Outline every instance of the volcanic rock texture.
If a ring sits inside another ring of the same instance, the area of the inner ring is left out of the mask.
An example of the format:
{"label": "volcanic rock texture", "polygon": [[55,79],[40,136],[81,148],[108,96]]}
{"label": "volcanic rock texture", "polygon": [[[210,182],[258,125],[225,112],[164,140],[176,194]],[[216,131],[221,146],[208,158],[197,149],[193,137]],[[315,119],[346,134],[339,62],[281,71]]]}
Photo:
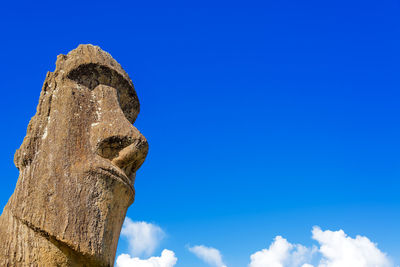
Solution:
{"label": "volcanic rock texture", "polygon": [[0,216],[0,266],[113,266],[120,231],[127,209],[134,201],[134,186],[135,172],[142,164],[147,154],[148,145],[146,140],[133,124],[139,112],[139,102],[131,80],[118,63],[107,53],[93,45],[81,45],[66,55],[58,55],[55,71],[47,74],[41,93],[36,113],[29,123],[26,136],[21,146],[15,153],[14,161],[20,173],[15,190]]}

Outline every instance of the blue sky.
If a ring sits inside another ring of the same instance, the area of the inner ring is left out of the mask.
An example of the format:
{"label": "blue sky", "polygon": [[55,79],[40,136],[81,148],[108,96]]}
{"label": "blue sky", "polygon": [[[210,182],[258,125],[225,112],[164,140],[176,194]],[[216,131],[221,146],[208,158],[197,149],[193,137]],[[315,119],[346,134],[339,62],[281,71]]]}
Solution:
{"label": "blue sky", "polygon": [[[219,248],[228,267],[247,266],[250,255],[268,246],[278,234],[292,242],[310,246],[316,242],[311,239],[311,228],[316,225],[333,231],[343,229],[349,236],[364,235],[374,242],[396,262],[400,265],[400,103],[400,2],[393,0],[369,1],[204,1],[200,3],[143,1],[29,2],[4,2],[0,11],[1,34],[0,51],[0,73],[2,81],[1,136],[3,143],[0,163],[3,177],[0,190],[0,206],[4,207],[15,186],[18,172],[13,163],[13,154],[22,142],[29,120],[34,114],[46,72],[54,70],[56,55],[70,51],[82,43],[92,43],[109,52],[127,71],[134,83],[141,103],[141,112],[135,125],[148,139],[150,148],[146,162],[138,172],[136,182],[136,201],[127,212],[132,220],[154,223],[163,229],[165,236],[153,254],[158,256],[165,247],[174,251],[178,259],[177,266],[207,266],[187,250],[191,246],[199,244]],[[117,253],[127,253],[127,242],[121,240]]]}

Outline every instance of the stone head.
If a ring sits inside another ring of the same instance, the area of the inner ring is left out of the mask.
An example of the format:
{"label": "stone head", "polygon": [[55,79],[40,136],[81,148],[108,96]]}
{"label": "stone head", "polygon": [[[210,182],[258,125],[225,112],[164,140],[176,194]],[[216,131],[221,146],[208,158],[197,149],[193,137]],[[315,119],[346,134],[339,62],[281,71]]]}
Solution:
{"label": "stone head", "polygon": [[55,71],[47,74],[40,96],[36,114],[31,120],[22,144],[15,154],[14,161],[20,173],[15,192],[9,202],[16,217],[30,226],[57,240],[77,253],[91,257],[101,265],[113,264],[116,249],[121,227],[128,207],[134,200],[134,187],[135,173],[145,159],[148,149],[147,141],[133,125],[139,112],[139,102],[132,82],[120,65],[107,53],[93,45],[81,45],[66,55],[58,55]]}

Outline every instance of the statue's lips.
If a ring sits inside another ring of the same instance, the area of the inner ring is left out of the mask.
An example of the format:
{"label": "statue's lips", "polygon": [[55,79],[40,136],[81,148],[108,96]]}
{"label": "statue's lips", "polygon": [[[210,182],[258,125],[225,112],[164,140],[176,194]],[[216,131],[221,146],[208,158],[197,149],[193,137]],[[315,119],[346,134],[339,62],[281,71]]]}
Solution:
{"label": "statue's lips", "polygon": [[94,171],[98,173],[101,175],[107,176],[117,180],[121,182],[127,186],[131,191],[133,194],[134,196],[134,188],[132,182],[122,170],[118,170],[118,167],[113,168],[113,167],[108,168],[102,167],[98,167],[96,171]]}

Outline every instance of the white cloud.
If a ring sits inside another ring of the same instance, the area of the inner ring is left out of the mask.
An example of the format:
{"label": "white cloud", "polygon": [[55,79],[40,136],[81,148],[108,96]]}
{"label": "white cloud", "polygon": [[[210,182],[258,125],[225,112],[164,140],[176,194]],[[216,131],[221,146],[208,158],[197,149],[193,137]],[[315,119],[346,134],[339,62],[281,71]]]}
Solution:
{"label": "white cloud", "polygon": [[255,253],[250,256],[251,260],[249,266],[252,267],[301,267],[310,267],[305,264],[311,257],[315,249],[310,249],[298,244],[293,244],[289,243],[286,239],[278,235],[268,249],[264,249]]}
{"label": "white cloud", "polygon": [[328,231],[330,230],[323,231],[318,227],[314,227],[312,231],[312,236],[320,245],[319,251],[323,257],[318,266],[321,267],[386,267],[393,266],[390,262],[385,254],[378,249],[376,244],[372,243],[367,237],[357,235],[354,239],[346,235],[343,230],[335,231]]}
{"label": "white cloud", "polygon": [[304,246],[290,243],[281,236],[277,236],[268,249],[264,249],[251,255],[249,267],[313,267],[312,263],[312,259],[316,260],[315,256],[319,256],[319,261],[315,262],[315,266],[322,267],[391,267],[395,266],[389,260],[385,253],[381,252],[374,243],[370,241],[367,237],[359,236],[352,238],[346,235],[343,230],[335,231],[327,230],[323,231],[318,227],[314,227],[312,231],[312,238],[319,243],[319,247],[308,248]]}
{"label": "white cloud", "polygon": [[121,231],[121,235],[126,238],[127,238],[129,246],[130,254],[133,256],[138,256],[143,255],[148,256],[152,254],[158,245],[160,241],[164,238],[165,234],[161,228],[156,225],[150,223],[144,222],[133,222],[130,218],[126,217]]}
{"label": "white cloud", "polygon": [[[250,256],[250,260],[249,267],[364,267],[395,267],[386,254],[379,250],[376,244],[370,241],[367,237],[358,235],[354,238],[347,236],[343,230],[336,231],[322,230],[318,227],[314,227],[312,231],[312,238],[318,242],[319,246],[308,247],[298,244],[292,244],[282,237],[278,235],[268,248],[260,250]],[[175,266],[177,259],[173,251],[164,249],[160,257],[151,257],[147,259],[140,259],[139,255],[151,255],[165,235],[164,231],[156,225],[145,222],[135,222],[127,217],[121,231],[121,235],[127,239],[129,245],[130,255],[124,254],[119,255],[116,262],[118,267],[171,267]],[[220,267],[227,267],[222,259],[221,253],[215,248],[200,245],[198,246],[189,247],[189,251],[211,266]]]}
{"label": "white cloud", "polygon": [[129,246],[130,254],[122,254],[118,256],[116,261],[117,267],[173,267],[177,261],[174,252],[166,249],[163,250],[160,257],[151,257],[147,259],[140,259],[138,255],[144,255],[148,256],[153,253],[156,248],[165,235],[164,231],[159,226],[145,222],[133,222],[130,218],[126,217],[120,234],[127,239]]}
{"label": "white cloud", "polygon": [[130,255],[126,254],[122,254],[118,256],[116,263],[117,263],[117,267],[172,267],[176,264],[177,260],[175,256],[174,252],[166,249],[164,249],[160,257],[151,257],[148,259],[143,260],[136,257],[131,257]]}
{"label": "white cloud", "polygon": [[198,246],[189,247],[189,251],[191,252],[201,259],[207,263],[212,266],[221,267],[225,267],[227,266],[223,263],[221,253],[216,249],[211,247],[207,247],[202,245],[198,245]]}

